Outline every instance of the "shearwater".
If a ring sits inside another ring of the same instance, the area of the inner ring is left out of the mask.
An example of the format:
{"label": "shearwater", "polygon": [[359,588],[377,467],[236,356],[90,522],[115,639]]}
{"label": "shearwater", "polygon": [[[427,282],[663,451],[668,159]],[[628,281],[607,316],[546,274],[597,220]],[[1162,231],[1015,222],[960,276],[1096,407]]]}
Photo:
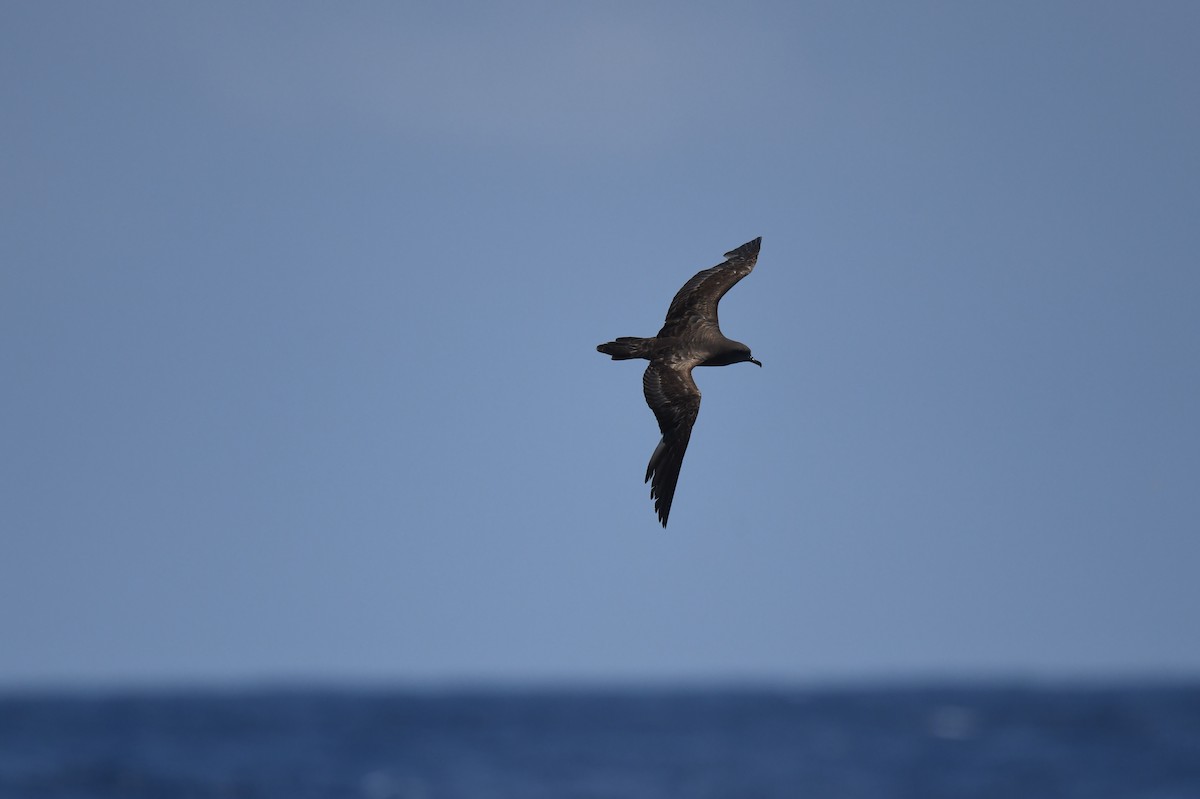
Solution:
{"label": "shearwater", "polygon": [[725,254],[725,262],[696,274],[677,293],[670,304],[663,327],[653,338],[621,337],[596,347],[599,352],[610,355],[613,360],[648,359],[650,363],[643,375],[644,395],[658,422],[662,437],[649,461],[645,480],[651,482],[651,494],[659,520],[666,527],[683,459],[699,409],[701,394],[692,376],[695,366],[721,366],[748,361],[762,367],[746,344],[727,338],[719,328],[718,303],[728,290],[754,269],[762,241],[759,237]]}

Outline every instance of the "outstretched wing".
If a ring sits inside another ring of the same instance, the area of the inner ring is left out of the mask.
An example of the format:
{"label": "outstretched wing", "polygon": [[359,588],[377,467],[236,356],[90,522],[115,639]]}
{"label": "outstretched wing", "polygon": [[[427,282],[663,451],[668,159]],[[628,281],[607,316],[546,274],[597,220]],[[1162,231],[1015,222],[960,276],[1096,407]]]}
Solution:
{"label": "outstretched wing", "polygon": [[666,526],[683,459],[699,409],[701,394],[692,378],[690,366],[672,367],[661,361],[652,361],[642,377],[645,397],[658,422],[662,437],[649,462],[645,480],[651,482],[651,493],[660,522]]}
{"label": "outstretched wing", "polygon": [[721,298],[739,281],[751,272],[755,265],[762,241],[759,237],[725,254],[726,262],[697,273],[677,292],[670,305],[664,325],[658,333],[658,337],[672,337],[698,324],[707,324],[718,328],[718,305]]}

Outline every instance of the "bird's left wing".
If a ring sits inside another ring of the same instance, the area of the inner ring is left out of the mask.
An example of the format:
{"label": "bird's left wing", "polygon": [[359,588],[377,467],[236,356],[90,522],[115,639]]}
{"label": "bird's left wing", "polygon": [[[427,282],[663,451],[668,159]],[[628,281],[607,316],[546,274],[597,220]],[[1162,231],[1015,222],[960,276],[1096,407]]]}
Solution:
{"label": "bird's left wing", "polygon": [[660,522],[666,526],[683,459],[700,406],[701,394],[692,377],[690,365],[670,365],[661,361],[652,361],[642,377],[645,397],[658,422],[662,437],[649,462],[645,480],[651,482],[651,493]]}

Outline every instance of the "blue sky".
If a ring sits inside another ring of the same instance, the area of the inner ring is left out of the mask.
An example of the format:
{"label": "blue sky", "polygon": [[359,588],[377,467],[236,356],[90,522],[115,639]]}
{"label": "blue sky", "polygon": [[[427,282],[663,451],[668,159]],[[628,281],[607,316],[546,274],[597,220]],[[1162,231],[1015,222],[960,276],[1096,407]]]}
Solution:
{"label": "blue sky", "polygon": [[[1200,94],[1199,7],[1190,3],[264,4],[9,3],[0,14],[0,369],[0,526],[0,685],[251,680],[823,680],[990,675],[1058,678],[1200,673],[1200,357]],[[667,531],[658,527],[642,476],[659,434],[641,395],[639,364],[609,362],[593,346],[618,335],[653,335],[676,288],[733,246],[763,235],[760,265],[722,303],[722,327],[765,363],[697,372],[704,398]]]}

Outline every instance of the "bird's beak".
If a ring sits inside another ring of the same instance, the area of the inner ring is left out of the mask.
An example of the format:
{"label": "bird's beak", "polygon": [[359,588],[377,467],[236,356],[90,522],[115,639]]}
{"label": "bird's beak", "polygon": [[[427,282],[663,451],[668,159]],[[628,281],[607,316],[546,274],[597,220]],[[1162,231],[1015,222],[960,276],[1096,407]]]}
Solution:
{"label": "bird's beak", "polygon": [[750,362],[760,367],[761,368],[762,367],[762,363],[754,358],[750,358],[749,361]]}

